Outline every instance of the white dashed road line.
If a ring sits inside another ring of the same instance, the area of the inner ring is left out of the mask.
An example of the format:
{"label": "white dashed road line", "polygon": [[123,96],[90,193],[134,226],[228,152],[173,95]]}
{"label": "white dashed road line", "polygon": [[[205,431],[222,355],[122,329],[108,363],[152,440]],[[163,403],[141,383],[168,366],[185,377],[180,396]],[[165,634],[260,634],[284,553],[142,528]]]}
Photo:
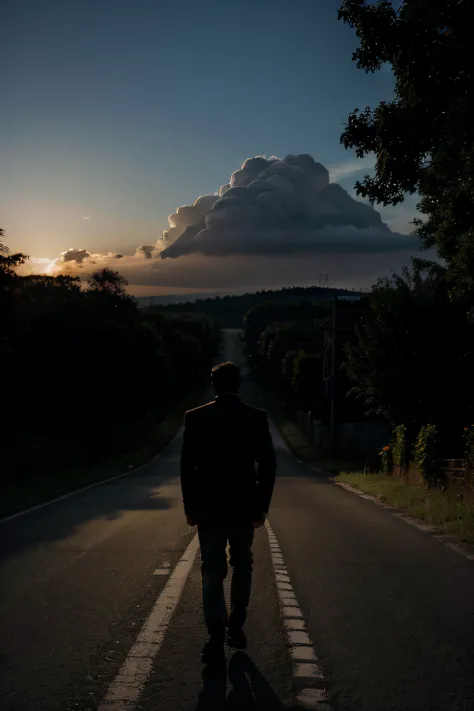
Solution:
{"label": "white dashed road line", "polygon": [[115,679],[110,685],[104,699],[100,705],[98,711],[131,711],[135,706],[152,671],[154,660],[162,644],[173,613],[178,603],[188,576],[194,562],[199,546],[197,533],[191,541],[156,601],[149,616],[146,620]]}
{"label": "white dashed road line", "polygon": [[171,574],[170,573],[170,563],[166,561],[164,561],[161,565],[161,566],[155,569],[153,573],[154,576],[160,575],[162,576]]}
{"label": "white dashed road line", "polygon": [[298,692],[296,700],[300,708],[316,711],[330,711],[331,707],[327,700],[327,695],[323,688],[324,678],[314,651],[312,642],[307,632],[305,622],[294,592],[277,539],[267,518],[266,527],[269,539],[271,555],[280,605],[284,629],[288,644],[293,668],[293,679]]}

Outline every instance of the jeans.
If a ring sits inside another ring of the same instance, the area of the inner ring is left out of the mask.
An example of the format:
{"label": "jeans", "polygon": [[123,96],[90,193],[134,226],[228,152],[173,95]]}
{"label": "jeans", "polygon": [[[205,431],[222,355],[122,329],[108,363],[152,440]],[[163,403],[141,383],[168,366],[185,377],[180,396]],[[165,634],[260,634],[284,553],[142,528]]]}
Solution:
{"label": "jeans", "polygon": [[[224,637],[226,623],[230,630],[240,629],[245,624],[251,589],[253,562],[252,546],[254,535],[254,524],[244,524],[230,527],[206,525],[198,526],[198,532],[201,552],[202,592],[204,618],[210,636],[220,641]],[[230,548],[230,564],[233,569],[231,585],[231,609],[228,617],[226,608],[223,583],[228,571],[226,547],[228,540]]]}

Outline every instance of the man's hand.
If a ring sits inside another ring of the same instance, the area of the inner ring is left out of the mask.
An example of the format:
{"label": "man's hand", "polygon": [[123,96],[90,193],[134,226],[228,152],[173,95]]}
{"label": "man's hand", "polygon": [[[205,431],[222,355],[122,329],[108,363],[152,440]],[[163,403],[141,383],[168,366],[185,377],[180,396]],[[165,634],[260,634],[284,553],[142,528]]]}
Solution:
{"label": "man's hand", "polygon": [[186,516],[186,521],[188,524],[188,525],[192,527],[196,525],[195,524],[191,517],[187,515]]}
{"label": "man's hand", "polygon": [[265,523],[267,516],[265,513],[263,513],[261,518],[255,521],[254,522],[254,527],[257,529],[263,527]]}

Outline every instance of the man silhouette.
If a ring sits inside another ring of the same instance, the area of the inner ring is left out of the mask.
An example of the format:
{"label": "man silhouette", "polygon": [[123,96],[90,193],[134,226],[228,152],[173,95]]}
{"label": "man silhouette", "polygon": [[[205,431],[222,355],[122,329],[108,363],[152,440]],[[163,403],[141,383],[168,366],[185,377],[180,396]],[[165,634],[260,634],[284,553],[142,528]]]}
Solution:
{"label": "man silhouette", "polygon": [[[181,482],[185,514],[189,526],[197,525],[201,552],[202,592],[204,618],[210,637],[202,652],[202,663],[212,664],[224,659],[224,645],[226,626],[228,645],[240,649],[246,648],[246,638],[243,630],[250,596],[253,561],[252,547],[255,529],[263,526],[268,512],[275,482],[276,461],[266,412],[243,403],[238,394],[241,381],[240,368],[233,363],[226,362],[212,368],[211,377],[216,396],[215,400],[186,413],[181,458]],[[223,582],[227,574],[227,542],[230,548],[230,564],[233,569],[231,585],[231,609],[228,617],[224,595]]]}

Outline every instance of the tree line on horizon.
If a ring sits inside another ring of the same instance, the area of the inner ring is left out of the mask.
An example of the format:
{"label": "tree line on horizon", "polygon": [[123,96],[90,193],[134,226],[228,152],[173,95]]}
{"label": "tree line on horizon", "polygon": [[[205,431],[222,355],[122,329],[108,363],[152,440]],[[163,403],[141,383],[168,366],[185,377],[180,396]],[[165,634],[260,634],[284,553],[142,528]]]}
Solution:
{"label": "tree line on horizon", "polygon": [[146,307],[142,305],[142,309],[156,310],[164,314],[194,313],[206,315],[213,319],[217,320],[222,328],[241,328],[246,314],[253,307],[270,302],[288,304],[299,304],[306,303],[323,304],[339,296],[359,296],[362,292],[346,289],[317,286],[306,287],[290,286],[275,290],[260,290],[254,293],[248,293],[236,295],[215,296],[188,302],[183,302]]}

